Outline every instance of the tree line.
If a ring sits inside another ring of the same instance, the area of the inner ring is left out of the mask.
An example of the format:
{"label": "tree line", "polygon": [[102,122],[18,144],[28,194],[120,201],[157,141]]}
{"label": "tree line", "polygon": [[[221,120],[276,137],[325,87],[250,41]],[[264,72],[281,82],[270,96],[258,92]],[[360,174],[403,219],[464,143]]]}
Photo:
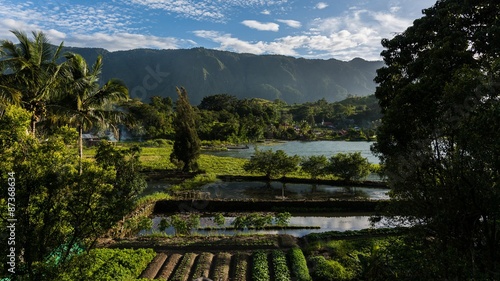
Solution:
{"label": "tree line", "polygon": [[[271,101],[257,98],[247,99],[238,99],[234,96],[227,94],[215,94],[203,98],[199,105],[193,107],[195,114],[195,127],[201,140],[237,143],[251,142],[266,138],[287,140],[342,139],[368,140],[372,136],[380,118],[379,108],[374,96],[364,97],[351,97],[341,102],[329,103],[323,99],[313,102],[289,105],[281,100]],[[137,124],[126,128],[130,138],[135,140],[160,138],[172,140],[174,133],[173,121],[175,113],[175,105],[169,97],[164,98],[155,96],[147,103],[135,99],[120,103],[133,117]]]}
{"label": "tree line", "polygon": [[316,179],[321,176],[332,175],[342,180],[350,181],[363,179],[370,174],[371,166],[367,159],[362,157],[360,152],[350,153],[339,153],[329,158],[323,155],[318,156],[314,155],[302,158],[296,155],[291,156],[286,154],[283,150],[262,150],[256,149],[250,160],[244,166],[245,171],[261,173],[269,180],[280,177],[285,178],[287,174],[297,171],[300,166],[300,170],[310,175],[312,179]]}

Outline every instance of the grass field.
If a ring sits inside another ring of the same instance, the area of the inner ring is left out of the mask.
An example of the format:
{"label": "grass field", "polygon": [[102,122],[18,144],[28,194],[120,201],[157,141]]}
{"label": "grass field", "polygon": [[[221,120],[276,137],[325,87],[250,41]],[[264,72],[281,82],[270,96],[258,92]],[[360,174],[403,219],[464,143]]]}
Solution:
{"label": "grass field", "polygon": [[[241,176],[258,175],[247,172],[243,169],[243,165],[249,160],[239,158],[225,157],[221,157],[202,153],[198,161],[200,169],[205,171],[206,173],[218,175],[237,175]],[[156,170],[173,169],[177,168],[170,162],[170,156],[173,146],[170,144],[163,144],[162,146],[156,147],[141,147],[141,154],[140,159],[142,166],[146,169]],[[93,158],[96,152],[96,147],[84,148],[84,154],[85,158]],[[287,175],[288,177],[303,178],[309,177],[303,172],[298,171]],[[116,146],[124,149],[129,147],[133,144],[127,143]]]}

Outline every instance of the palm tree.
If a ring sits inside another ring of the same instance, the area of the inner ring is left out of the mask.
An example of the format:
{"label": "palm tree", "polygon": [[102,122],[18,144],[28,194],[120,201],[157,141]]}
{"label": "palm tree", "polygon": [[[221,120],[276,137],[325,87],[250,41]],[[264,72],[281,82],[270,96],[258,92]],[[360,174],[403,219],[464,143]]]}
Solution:
{"label": "palm tree", "polygon": [[89,68],[84,58],[80,55],[72,53],[68,53],[63,56],[67,59],[63,64],[63,74],[65,78],[65,94],[55,104],[48,107],[54,114],[55,122],[63,122],[76,127],[79,136],[78,141],[80,164],[80,173],[82,172],[83,146],[83,132],[91,129],[95,126],[107,127],[111,127],[121,121],[124,116],[123,112],[117,111],[113,106],[118,102],[128,100],[128,89],[122,81],[117,79],[110,79],[101,87],[98,82],[102,69],[102,58],[100,55],[91,69]]}
{"label": "palm tree", "polygon": [[51,45],[44,32],[32,32],[33,37],[31,41],[25,33],[20,31],[10,31],[15,35],[19,42],[17,45],[12,42],[7,40],[2,41],[0,47],[0,68],[1,72],[0,79],[0,104],[19,104],[24,108],[31,112],[31,126],[32,134],[35,135],[36,131],[36,125],[44,115],[45,111],[45,102],[58,92],[56,91],[60,66],[56,61],[59,57],[63,44],[62,42],[57,48]]}

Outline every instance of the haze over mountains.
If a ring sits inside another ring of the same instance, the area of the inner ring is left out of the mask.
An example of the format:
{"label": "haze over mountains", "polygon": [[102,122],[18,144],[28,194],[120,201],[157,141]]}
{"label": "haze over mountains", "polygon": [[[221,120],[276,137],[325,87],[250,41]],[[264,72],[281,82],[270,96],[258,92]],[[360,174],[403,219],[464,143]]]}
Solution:
{"label": "haze over mountains", "polygon": [[200,48],[188,49],[164,50],[140,49],[125,51],[109,52],[103,49],[91,48],[68,48],[64,50],[80,54],[86,59],[88,64],[93,64],[98,54],[102,54],[104,63],[102,81],[106,81],[111,78],[118,78],[123,80],[129,88],[131,97],[140,99],[146,102],[154,95],[169,96],[176,100],[175,86],[182,86],[187,89],[191,103],[197,105],[204,96],[225,93],[241,98],[262,98],[270,100],[281,99],[289,104],[313,101],[324,98],[330,102],[345,99],[348,95],[363,96],[374,94],[376,85],[373,81],[377,69],[383,66],[383,61],[367,61],[358,58],[345,62],[333,59],[327,60],[307,59],[276,55],[262,55],[244,54]]}

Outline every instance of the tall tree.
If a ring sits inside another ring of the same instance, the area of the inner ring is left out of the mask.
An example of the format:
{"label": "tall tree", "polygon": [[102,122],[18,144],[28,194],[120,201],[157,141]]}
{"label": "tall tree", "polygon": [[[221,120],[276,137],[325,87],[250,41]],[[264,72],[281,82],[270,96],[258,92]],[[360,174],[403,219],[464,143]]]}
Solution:
{"label": "tall tree", "polygon": [[424,11],[424,17],[415,21],[405,32],[382,42],[385,49],[382,53],[386,66],[378,70],[376,80],[379,84],[376,93],[383,114],[382,123],[377,134],[377,142],[374,147],[386,169],[391,192],[393,221],[414,225],[420,235],[414,240],[421,245],[428,245],[424,250],[432,256],[436,266],[429,270],[431,279],[496,279],[500,277],[499,251],[500,247],[500,188],[500,146],[498,140],[500,136],[500,41],[500,3],[493,0],[465,1],[442,0]]}
{"label": "tall tree", "polygon": [[183,87],[176,89],[178,96],[176,103],[175,115],[173,123],[175,134],[173,151],[170,156],[171,161],[181,167],[184,172],[194,171],[198,170],[197,158],[199,158],[201,146],[201,142],[196,131],[196,117],[193,109],[189,102],[187,92]]}
{"label": "tall tree", "polygon": [[34,136],[36,132],[36,125],[43,117],[45,113],[45,104],[50,97],[57,93],[57,85],[60,66],[56,61],[59,57],[63,45],[62,43],[56,48],[51,44],[43,32],[32,32],[33,37],[31,40],[24,32],[18,31],[12,31],[18,40],[18,45],[12,42],[7,40],[2,41],[1,48],[0,70],[2,70],[0,77],[0,102],[21,103],[22,107],[28,110],[31,114],[31,131]]}
{"label": "tall tree", "polygon": [[[94,65],[90,68],[82,56],[74,53],[67,53],[64,57],[68,60],[63,64],[63,68],[65,83],[64,85],[65,95],[54,104],[48,107],[53,110],[55,121],[70,124],[76,127],[79,135],[78,142],[80,162],[83,160],[83,132],[92,129],[92,127],[98,125],[104,127],[120,122],[124,114],[120,111],[113,107],[115,104],[128,99],[128,89],[122,81],[117,79],[112,79],[108,81],[101,87],[98,83],[102,69],[102,56],[98,57]],[[80,164],[80,172],[82,172]]]}

